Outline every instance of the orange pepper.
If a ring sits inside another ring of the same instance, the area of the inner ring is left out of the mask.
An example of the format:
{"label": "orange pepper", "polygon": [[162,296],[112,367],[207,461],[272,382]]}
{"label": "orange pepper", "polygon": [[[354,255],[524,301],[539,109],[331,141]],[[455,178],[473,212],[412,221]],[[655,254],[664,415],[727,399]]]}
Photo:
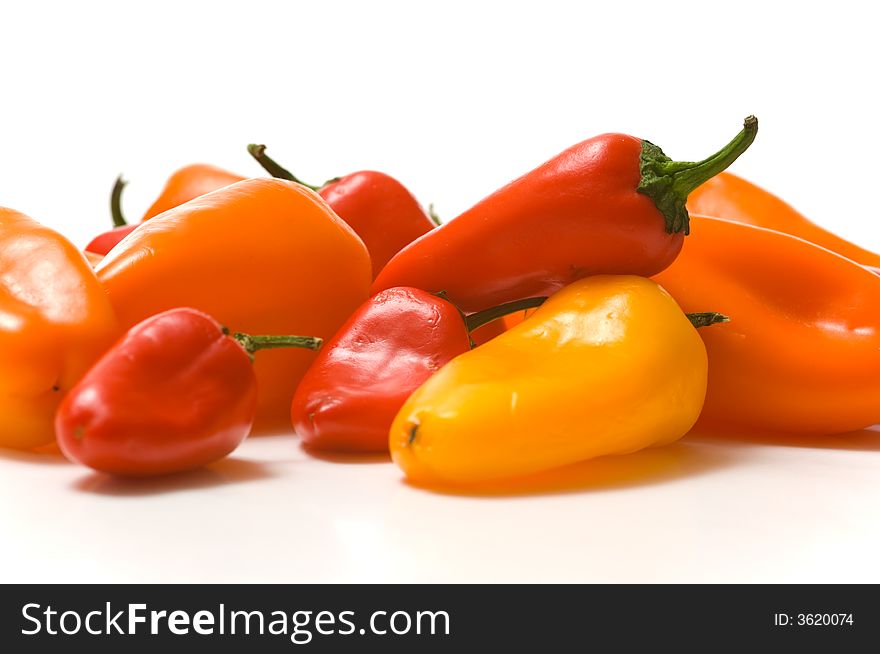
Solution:
{"label": "orange pepper", "polygon": [[214,166],[207,164],[192,164],[179,169],[170,176],[159,196],[143,215],[143,222],[161,213],[195,198],[205,194],[243,180],[246,178]]}
{"label": "orange pepper", "polygon": [[[328,339],[367,297],[372,276],[370,256],[362,242],[317,194],[298,184],[276,179],[249,179],[202,196],[170,210],[140,226],[99,264],[97,272],[125,329],[150,316],[175,307],[192,307],[214,316],[221,322],[243,332],[263,334],[301,334]],[[258,420],[261,427],[289,426],[289,404],[299,381],[316,355],[310,351],[300,350],[266,350],[256,354],[255,371],[258,382]]]}
{"label": "orange pepper", "polygon": [[880,267],[880,255],[857,246],[813,223],[781,199],[759,187],[731,173],[723,172],[702,185],[690,194],[687,201],[688,212],[726,219],[771,229],[793,235],[821,246],[866,266]]}
{"label": "orange pepper", "polygon": [[537,309],[529,309],[524,311],[518,312],[504,316],[501,320],[504,330],[508,330],[521,323],[535,312]]}
{"label": "orange pepper", "polygon": [[860,429],[880,421],[880,277],[850,260],[811,243],[776,231],[714,218],[691,216],[692,230],[677,261],[653,278],[669,291],[686,313],[708,306],[729,316],[731,322],[700,331],[709,355],[709,382],[701,423],[731,425],[753,430],[793,433],[831,434]]}
{"label": "orange pepper", "polygon": [[96,267],[101,261],[104,256],[84,249],[83,253],[86,259],[92,267]]}
{"label": "orange pepper", "polygon": [[[193,164],[182,168],[172,174],[159,196],[146,212],[141,223],[163,212],[204,194],[244,180],[245,178],[208,164]],[[85,247],[86,254],[94,265],[126,236],[138,227],[140,223],[129,224],[124,217],[121,206],[122,193],[127,183],[120,175],[114,185],[110,200],[111,212],[114,228],[95,237]]]}
{"label": "orange pepper", "polygon": [[0,208],[0,446],[27,449],[46,445],[54,440],[54,421],[55,409],[64,395],[115,340],[119,333],[118,325],[104,291],[83,255],[66,238],[13,210]]}
{"label": "orange pepper", "polygon": [[475,345],[481,345],[486,343],[503,333],[506,329],[503,319],[499,319],[485,324],[477,328],[470,333],[471,339]]}

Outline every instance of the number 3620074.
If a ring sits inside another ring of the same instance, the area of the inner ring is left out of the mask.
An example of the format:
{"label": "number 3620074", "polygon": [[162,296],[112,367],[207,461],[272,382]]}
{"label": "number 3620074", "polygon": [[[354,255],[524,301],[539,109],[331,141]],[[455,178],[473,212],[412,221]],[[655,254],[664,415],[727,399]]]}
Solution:
{"label": "number 3620074", "polygon": [[774,615],[774,626],[852,626],[854,622],[852,613],[803,613],[792,615],[782,613]]}
{"label": "number 3620074", "polygon": [[828,626],[847,625],[851,626],[853,623],[853,618],[852,614],[842,613],[807,613],[807,614],[797,614],[797,624],[804,626]]}

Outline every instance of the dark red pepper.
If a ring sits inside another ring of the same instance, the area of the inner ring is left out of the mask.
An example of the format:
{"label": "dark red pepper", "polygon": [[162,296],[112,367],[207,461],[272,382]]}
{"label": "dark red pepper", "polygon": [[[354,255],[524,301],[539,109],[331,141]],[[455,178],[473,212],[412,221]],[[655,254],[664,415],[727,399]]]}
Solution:
{"label": "dark red pepper", "polygon": [[331,207],[362,239],[371,256],[374,277],[399,250],[435,227],[437,223],[422,207],[416,199],[399,181],[384,173],[373,171],[360,171],[331,180],[320,186],[307,185],[265,154],[265,145],[250,144],[247,151],[273,176],[302,184],[319,193]]}
{"label": "dark red pepper", "polygon": [[757,119],[748,117],[742,131],[725,148],[702,162],[673,162],[652,143],[624,134],[607,134],[579,143],[481,201],[468,211],[417,239],[394,256],[374,281],[373,293],[395,286],[412,286],[432,292],[442,290],[464,311],[472,312],[521,298],[548,295],[582,277],[597,274],[634,274],[648,277],[665,269],[677,257],[689,228],[685,204],[689,192],[731,164],[751,144],[757,131]]}
{"label": "dark red pepper", "polygon": [[387,452],[390,427],[396,414],[411,393],[443,365],[473,347],[468,333],[508,313],[539,305],[544,298],[533,298],[470,316],[465,318],[455,305],[439,296],[414,288],[392,288],[375,295],[362,305],[324,346],[300,383],[291,405],[291,418],[295,429],[307,447],[323,450],[349,452]]}
{"label": "dark red pepper", "polygon": [[194,469],[226,456],[246,438],[253,424],[257,405],[257,384],[251,361],[255,351],[273,347],[305,347],[316,350],[321,340],[309,337],[260,337],[232,334],[211,317],[194,309],[181,308],[161,313],[136,325],[100,359],[63,400],[56,415],[56,438],[66,457],[101,471],[124,476],[148,476]]}

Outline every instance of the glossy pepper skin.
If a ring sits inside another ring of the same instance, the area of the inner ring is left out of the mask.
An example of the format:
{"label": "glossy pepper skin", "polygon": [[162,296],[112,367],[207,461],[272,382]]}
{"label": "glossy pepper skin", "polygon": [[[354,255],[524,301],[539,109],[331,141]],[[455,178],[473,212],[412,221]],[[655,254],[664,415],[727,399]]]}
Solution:
{"label": "glossy pepper skin", "polygon": [[436,373],[409,398],[396,417],[389,434],[392,457],[410,480],[429,485],[472,484],[525,476],[602,455],[627,453],[655,445],[667,444],[683,436],[698,418],[706,391],[707,355],[698,333],[668,293],[648,279],[630,276],[597,276],[578,281],[550,297],[531,317],[483,346],[459,356]]}
{"label": "glossy pepper skin", "polygon": [[395,255],[374,281],[373,293],[394,286],[412,286],[433,292],[443,290],[463,311],[472,312],[521,298],[550,295],[579,278],[597,274],[630,274],[650,276],[666,268],[677,256],[688,228],[685,199],[692,189],[733,162],[754,140],[758,121],[749,116],[741,133],[717,154],[699,163],[672,162],[650,142],[622,134],[605,134],[577,144],[536,169],[505,186],[458,217],[419,238]]}
{"label": "glossy pepper skin", "polygon": [[140,225],[137,223],[116,227],[97,236],[88,243],[85,248],[85,253],[94,255],[104,256],[130,233]]}
{"label": "glossy pepper skin", "polygon": [[[432,230],[436,224],[409,190],[393,177],[381,172],[367,170],[352,173],[329,181],[320,187],[303,184],[319,193],[342,219],[351,226],[364,242],[371,256],[374,277],[397,252],[417,238]],[[274,176],[296,182],[303,183],[288,171],[266,155],[264,145],[251,144],[248,149],[252,156]]]}
{"label": "glossy pepper skin", "polygon": [[291,417],[294,427],[304,444],[314,449],[352,452],[387,452],[389,428],[397,412],[411,393],[441,367],[456,356],[470,350],[468,330],[458,309],[446,300],[418,289],[408,288],[392,288],[373,296],[354,312],[331,340],[326,343],[300,384],[291,404]]}
{"label": "glossy pepper skin", "polygon": [[498,336],[506,330],[506,316],[504,319],[492,321],[482,325],[470,332],[470,337],[475,345],[481,345]]}
{"label": "glossy pepper skin", "polygon": [[56,232],[11,209],[0,208],[0,447],[28,449],[51,443],[54,438],[53,423],[55,411],[62,398],[119,334],[117,322],[105,293],[83,255],[76,247]]}
{"label": "glossy pepper skin", "polygon": [[[141,223],[161,213],[202,195],[246,179],[241,176],[208,164],[192,164],[175,171],[167,181],[159,196],[144,214]],[[86,252],[98,255],[105,255],[126,236],[138,227],[139,223],[127,224],[121,210],[121,194],[126,183],[120,177],[116,181],[111,198],[111,210],[115,227],[95,237],[85,248]]]}
{"label": "glossy pepper skin", "polygon": [[863,428],[880,420],[880,277],[857,264],[825,249],[783,233],[724,220],[694,216],[693,231],[678,260],[655,279],[666,288],[686,311],[707,302],[732,318],[731,323],[701,331],[711,361],[707,396],[701,424],[723,423],[753,430],[788,433],[831,434]]}
{"label": "glossy pepper skin", "polygon": [[[370,258],[361,240],[315,193],[299,185],[276,179],[250,179],[209,193],[168,211],[142,225],[100,263],[96,271],[123,325],[127,328],[156,313],[180,306],[193,307],[245,332],[260,334],[306,334],[326,339],[333,335],[351,313],[367,298],[370,279]],[[314,358],[314,353],[301,350],[276,350],[258,353],[254,368],[259,383],[258,420],[259,427],[289,427],[290,402],[299,381]]]}
{"label": "glossy pepper skin", "polygon": [[880,267],[880,255],[855,245],[815,224],[778,197],[742,178],[730,173],[722,173],[700,187],[689,197],[687,205],[689,211],[700,214],[771,229],[793,235],[833,251],[865,266]]}
{"label": "glossy pepper skin", "polygon": [[205,194],[244,180],[244,177],[209,164],[199,163],[182,167],[170,176],[160,194],[143,216],[142,221],[146,221],[166,211]]}
{"label": "glossy pepper skin", "polygon": [[416,199],[401,183],[389,175],[375,171],[360,171],[345,176],[322,187],[319,193],[342,219],[346,221],[363,240],[371,256],[373,276],[377,274],[398,251],[416,239],[432,230],[435,225]]}
{"label": "glossy pepper skin", "polygon": [[254,422],[257,403],[257,383],[245,337],[230,335],[228,330],[207,314],[189,308],[179,308],[151,317],[134,327],[94,365],[61,403],[55,421],[58,442],[66,457],[100,471],[125,476],[157,475],[194,469],[222,458],[232,451],[246,438]]}

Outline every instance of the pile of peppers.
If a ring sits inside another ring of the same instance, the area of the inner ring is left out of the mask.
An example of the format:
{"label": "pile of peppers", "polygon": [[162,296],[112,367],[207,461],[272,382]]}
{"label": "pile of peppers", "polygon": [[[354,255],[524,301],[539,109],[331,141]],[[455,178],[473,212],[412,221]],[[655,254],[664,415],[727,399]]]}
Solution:
{"label": "pile of peppers", "polygon": [[698,425],[731,433],[837,434],[880,423],[880,257],[811,223],[782,200],[725,170],[752,145],[759,123],[751,115],[728,145],[700,162],[674,161],[649,140],[609,133],[578,143],[443,224],[396,179],[379,171],[355,171],[319,185],[306,185],[254,143],[246,149],[269,177],[246,177],[203,163],[178,169],[138,223],[127,223],[122,210],[123,178],[114,185],[110,203],[113,226],[80,251],[61,235],[9,208],[0,211],[0,447],[36,450],[58,446],[68,458],[106,474],[139,477],[184,472],[223,459],[252,433],[293,430],[309,453],[389,454],[410,481],[431,486],[465,486],[523,478],[599,456],[625,454],[679,440]]}

